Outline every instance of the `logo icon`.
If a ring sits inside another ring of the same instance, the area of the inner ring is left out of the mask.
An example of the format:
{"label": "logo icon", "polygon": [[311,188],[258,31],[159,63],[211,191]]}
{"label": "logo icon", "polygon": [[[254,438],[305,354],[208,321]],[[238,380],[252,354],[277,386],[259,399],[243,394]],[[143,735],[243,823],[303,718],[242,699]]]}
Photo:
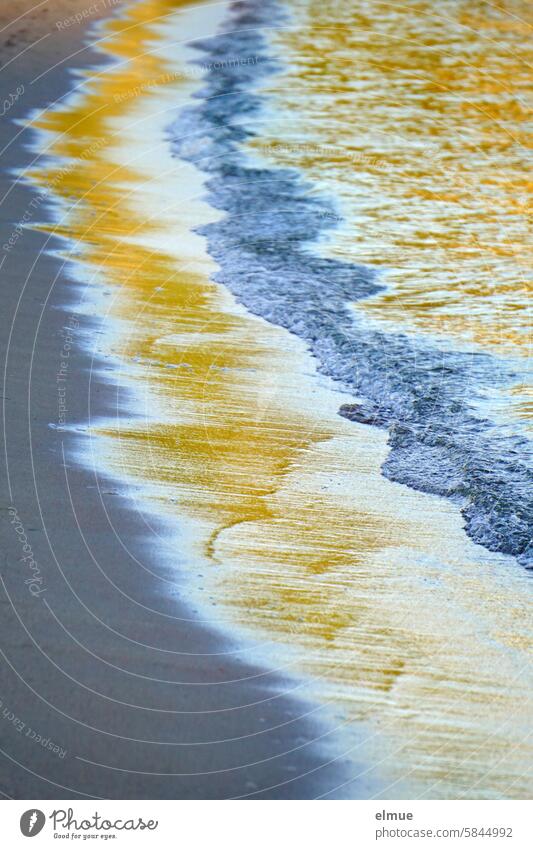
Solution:
{"label": "logo icon", "polygon": [[43,812],[38,809],[30,809],[23,813],[20,819],[20,827],[22,834],[26,837],[32,837],[37,835],[41,831],[45,824],[46,818]]}

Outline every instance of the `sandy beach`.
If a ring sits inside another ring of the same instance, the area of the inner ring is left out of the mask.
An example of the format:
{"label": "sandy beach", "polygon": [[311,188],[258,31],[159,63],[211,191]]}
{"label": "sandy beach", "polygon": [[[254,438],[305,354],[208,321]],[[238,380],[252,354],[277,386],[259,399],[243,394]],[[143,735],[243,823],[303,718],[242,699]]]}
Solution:
{"label": "sandy beach", "polygon": [[[4,798],[210,798],[253,797],[313,798],[347,779],[342,762],[336,759],[311,705],[285,694],[284,677],[248,663],[239,648],[194,620],[188,607],[161,591],[175,579],[174,563],[156,557],[139,516],[113,480],[105,482],[65,460],[73,450],[74,434],[49,427],[58,420],[58,377],[66,343],[70,351],[67,386],[68,422],[115,415],[118,403],[126,414],[128,399],[97,377],[98,367],[80,345],[98,331],[97,321],[78,315],[80,291],[56,257],[43,250],[48,236],[26,227],[13,249],[3,255],[2,359],[6,361],[1,498],[3,566],[1,648],[2,761],[0,787]],[[32,160],[32,133],[12,121],[68,95],[74,83],[71,67],[96,66],[101,59],[86,45],[88,29],[98,17],[110,16],[104,7],[74,25],[56,32],[53,24],[87,8],[87,2],[45,2],[9,28],[10,13],[2,7],[4,27],[2,90],[9,93],[24,84],[24,94],[0,124],[2,155],[2,245],[31,207],[34,190],[13,180],[12,169],[26,168]],[[44,200],[25,221],[52,221],[50,204]],[[22,15],[31,2],[16,7]]]}
{"label": "sandy beach", "polygon": [[[2,572],[0,651],[1,794],[8,799],[191,799],[471,799],[526,798],[530,790],[531,647],[527,527],[527,394],[522,384],[524,321],[519,300],[489,327],[490,298],[461,282],[476,308],[464,322],[454,275],[464,244],[448,248],[457,210],[445,208],[439,280],[419,220],[422,194],[436,220],[443,220],[428,174],[417,174],[409,134],[421,116],[446,150],[451,142],[417,91],[406,84],[406,143],[390,130],[390,107],[377,116],[372,95],[360,138],[341,98],[353,97],[343,44],[325,10],[315,33],[313,3],[192,4],[173,0],[46,2],[0,16],[2,73],[0,257],[4,306],[0,320],[3,381]],[[363,20],[350,30],[358,68],[371,92],[384,86],[367,47]],[[400,280],[389,290],[375,269],[390,213],[398,240],[384,250]],[[411,17],[376,0],[376,30],[411,26]],[[506,251],[494,251],[487,277],[502,275],[502,292],[516,284]],[[432,27],[421,14],[416,38],[433,43]],[[478,211],[476,223],[489,240],[496,223]],[[522,154],[505,152],[511,185]],[[319,117],[336,94],[335,124]],[[470,121],[472,139],[490,137],[486,126]],[[519,254],[522,224],[510,216]],[[333,57],[319,75],[320,51]],[[516,406],[496,415],[514,391]],[[288,10],[299,26],[283,26]],[[384,206],[375,214],[372,191]]]}

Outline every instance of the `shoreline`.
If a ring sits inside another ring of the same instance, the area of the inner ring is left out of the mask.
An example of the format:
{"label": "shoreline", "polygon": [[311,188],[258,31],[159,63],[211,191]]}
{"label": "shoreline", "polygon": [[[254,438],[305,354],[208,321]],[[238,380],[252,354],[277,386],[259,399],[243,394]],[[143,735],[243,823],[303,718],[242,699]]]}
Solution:
{"label": "shoreline", "polygon": [[[245,66],[220,79],[216,73],[209,74],[199,103],[184,112],[188,131],[210,140],[207,150],[189,152],[187,137],[183,149],[178,126],[174,146],[175,152],[207,173],[210,204],[226,213],[225,217],[198,230],[207,239],[209,252],[221,267],[214,279],[227,287],[248,310],[302,338],[320,365],[320,371],[364,400],[341,405],[338,413],[349,420],[385,430],[390,451],[382,466],[383,476],[417,491],[443,497],[460,509],[466,535],[492,553],[512,556],[525,569],[532,565],[531,537],[530,444],[521,432],[496,431],[493,422],[474,408],[485,391],[513,383],[513,366],[486,353],[447,350],[401,333],[390,333],[359,320],[356,307],[384,290],[374,269],[342,259],[320,256],[310,247],[333,226],[335,211],[328,199],[312,192],[313,184],[294,169],[251,166],[240,146],[256,138],[255,121],[261,126],[261,99]],[[253,4],[234,15],[232,29],[221,40],[206,39],[195,48],[211,60],[226,52],[262,57],[259,75],[268,78],[277,68],[279,57],[268,55],[261,27],[284,19],[284,9],[274,0],[266,4]],[[236,273],[240,267],[248,271],[245,278]]]}
{"label": "shoreline", "polygon": [[[298,667],[318,702],[327,703],[345,738],[353,724],[356,750],[370,773],[390,782],[384,792],[438,796],[507,794],[511,774],[521,795],[525,754],[505,755],[506,748],[522,734],[525,685],[517,676],[528,639],[516,622],[523,618],[526,576],[507,558],[488,554],[465,537],[458,512],[435,496],[421,495],[383,478],[380,469],[387,452],[385,433],[339,419],[338,408],[346,398],[315,373],[316,365],[302,341],[239,307],[226,288],[212,281],[214,266],[196,229],[218,216],[202,199],[205,194],[197,169],[169,156],[165,124],[171,111],[183,116],[183,76],[176,51],[181,25],[178,17],[158,29],[158,56],[169,58],[172,86],[140,91],[138,102],[122,97],[142,78],[166,79],[159,61],[147,60],[117,33],[108,49],[134,58],[122,72],[105,75],[83,101],[54,116],[43,126],[59,139],[59,164],[41,177],[61,173],[61,152],[78,151],[78,136],[94,150],[83,179],[70,170],[58,199],[82,196],[85,202],[57,228],[72,241],[80,261],[74,275],[91,281],[94,270],[108,288],[94,308],[103,321],[98,347],[119,369],[122,387],[134,388],[133,417],[94,424],[99,460],[132,486],[142,500],[171,513],[187,578],[186,596],[213,622],[227,613],[238,644],[252,638],[254,655],[272,666]],[[111,127],[119,136],[109,148],[96,147]],[[456,740],[470,765],[467,771],[457,761]],[[405,774],[411,777],[407,789],[398,783]],[[514,728],[505,730],[512,714]]]}
{"label": "shoreline", "polygon": [[[109,46],[111,54],[133,58],[131,69],[102,82],[38,124],[55,139],[46,162],[34,173],[55,195],[45,230],[23,229],[8,258],[16,257],[15,277],[43,248],[12,337],[20,359],[11,364],[16,378],[35,367],[29,395],[30,457],[17,453],[16,489],[36,487],[35,506],[16,500],[7,509],[18,546],[6,569],[21,617],[14,652],[29,662],[33,689],[60,696],[88,726],[74,742],[55,735],[68,721],[40,730],[19,706],[5,706],[14,734],[21,722],[65,754],[57,771],[130,798],[153,798],[227,798],[226,794],[270,798],[419,796],[452,798],[473,792],[495,799],[513,785],[522,796],[521,757],[506,750],[522,740],[528,676],[518,681],[527,644],[520,590],[526,578],[507,557],[489,555],[464,536],[452,506],[389,481],[378,471],[387,453],[385,433],[338,417],[341,393],[318,373],[303,341],[240,307],[225,287],[212,281],[214,261],[197,257],[198,226],[216,229],[194,206],[204,186],[193,166],[176,164],[149,155],[166,126],[156,121],[159,94],[134,83],[150,77],[154,63],[138,61],[151,26],[140,36],[151,3],[139,4],[134,53],[125,42]],[[15,437],[24,446],[25,420],[19,409],[10,409],[9,458]],[[158,105],[184,116],[178,88]],[[177,41],[159,27],[160,44],[174,55]],[[352,747],[362,764],[350,759],[343,727],[353,725]],[[87,114],[106,115],[119,136],[110,140],[105,119],[84,122]],[[84,197],[87,209],[63,219],[60,214]],[[147,728],[163,738],[147,746]],[[376,772],[379,787],[371,786],[367,773]],[[102,114],[106,96],[116,107]],[[297,668],[298,677],[273,671]],[[311,694],[309,699],[291,698],[290,692]],[[335,763],[340,742],[348,751]],[[10,401],[25,397],[17,385]],[[478,785],[494,769],[492,780]]]}
{"label": "shoreline", "polygon": [[[116,411],[117,387],[96,377],[92,362],[75,338],[87,341],[98,333],[98,320],[76,314],[81,287],[73,284],[67,268],[55,279],[61,264],[51,251],[41,253],[47,234],[27,227],[4,261],[2,272],[8,288],[2,328],[3,352],[10,340],[5,399],[6,452],[9,464],[8,489],[2,493],[2,518],[15,509],[43,581],[39,599],[31,595],[20,577],[22,550],[10,522],[2,522],[6,559],[3,572],[2,675],[0,690],[6,711],[67,752],[61,759],[23,734],[4,717],[3,769],[0,775],[0,791],[9,798],[225,798],[244,796],[272,798],[314,798],[346,779],[346,764],[332,762],[328,742],[315,743],[325,730],[306,715],[313,708],[282,693],[288,686],[282,678],[231,656],[231,648],[220,661],[220,634],[190,622],[187,606],[163,596],[139,564],[147,562],[161,581],[174,579],[172,565],[156,563],[129,499],[117,493],[113,479],[107,480],[105,503],[100,500],[95,475],[71,462],[80,435],[48,427],[58,416],[57,380],[67,325],[77,321],[68,369],[68,420],[81,424],[96,413],[100,419]],[[72,82],[70,69],[89,64],[84,51],[40,79],[13,108],[12,117],[20,117],[69,92]],[[18,183],[2,208],[3,243],[32,200],[31,188]],[[31,151],[11,148],[1,184],[5,192],[13,183],[6,168],[25,168],[32,155]],[[43,72],[57,53],[18,66],[9,83]],[[66,53],[80,50],[86,34],[83,23],[61,34],[70,41]],[[114,583],[134,601],[130,604],[111,589],[97,563],[108,567]],[[20,130],[10,122],[1,126],[6,143]],[[37,218],[54,222],[53,211],[40,205]],[[125,552],[113,532],[128,540],[131,554]],[[95,765],[113,760],[121,767],[105,770]],[[292,754],[295,739],[299,740],[296,772]],[[90,66],[103,59],[90,50]],[[164,682],[188,681],[182,687]],[[147,688],[146,677],[157,680]]]}

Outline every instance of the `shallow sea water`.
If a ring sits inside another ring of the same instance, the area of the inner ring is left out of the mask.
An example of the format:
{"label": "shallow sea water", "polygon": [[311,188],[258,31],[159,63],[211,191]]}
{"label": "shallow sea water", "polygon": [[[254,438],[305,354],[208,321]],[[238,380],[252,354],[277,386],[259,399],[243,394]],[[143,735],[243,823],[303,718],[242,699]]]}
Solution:
{"label": "shallow sea water", "polygon": [[533,23],[530,3],[512,0],[497,4],[467,0],[438,4],[418,2],[408,4],[373,0],[329,2],[290,0],[287,23],[272,34],[272,47],[285,65],[264,84],[269,103],[259,136],[252,145],[278,164],[296,166],[313,179],[314,184],[337,199],[340,221],[327,249],[330,254],[386,270],[386,291],[361,305],[371,318],[406,330],[446,335],[462,346],[471,343],[517,357],[528,357],[531,343],[531,180],[531,38]]}

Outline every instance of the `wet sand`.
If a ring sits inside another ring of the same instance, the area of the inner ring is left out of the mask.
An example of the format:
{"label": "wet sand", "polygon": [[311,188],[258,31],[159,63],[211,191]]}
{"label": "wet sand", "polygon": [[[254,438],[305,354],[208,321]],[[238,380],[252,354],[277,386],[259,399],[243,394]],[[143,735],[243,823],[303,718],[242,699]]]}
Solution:
{"label": "wet sand", "polygon": [[[370,795],[353,764],[339,759],[314,705],[284,692],[294,688],[294,681],[248,662],[242,648],[209,629],[168,586],[176,583],[176,550],[155,551],[145,524],[164,535],[153,515],[139,516],[139,506],[117,484],[69,461],[79,447],[79,435],[49,426],[58,422],[58,380],[67,344],[66,403],[69,424],[130,413],[128,390],[103,378],[107,364],[86,353],[99,331],[99,322],[78,310],[83,291],[50,248],[64,248],[63,242],[26,227],[3,261],[2,359],[6,362],[3,431],[7,475],[2,474],[2,607],[1,640],[2,759],[0,791],[6,798],[206,798],[253,797],[312,798],[350,780],[348,795]],[[97,63],[96,55],[82,46],[90,19],[24,52],[2,70],[3,91],[12,92],[22,83],[26,89],[8,117],[21,117],[68,94],[74,82],[67,69]],[[32,134],[3,117],[0,127],[2,138],[2,246],[30,208],[31,222],[52,220],[51,206],[46,200],[32,207],[36,189],[14,182],[9,170],[27,167],[33,158]],[[47,34],[47,20],[70,15],[87,3],[46,3],[47,15],[36,15],[29,37]],[[25,31],[16,36],[24,50],[29,30]],[[11,60],[15,43],[1,49]],[[48,71],[71,53],[73,58]]]}
{"label": "wet sand", "polygon": [[[303,342],[242,309],[226,289],[210,280],[215,268],[200,237],[189,230],[219,216],[206,202],[201,173],[170,155],[164,132],[195,86],[179,73],[179,20],[158,27],[160,51],[144,54],[136,45],[153,43],[150,3],[139,5],[134,50],[127,33],[117,32],[107,48],[116,55],[134,57],[127,67],[100,79],[83,99],[39,122],[58,160],[34,173],[37,182],[55,181],[60,210],[56,230],[65,236],[75,259],[72,274],[88,281],[86,308],[103,319],[97,348],[135,400],[132,415],[92,420],[90,451],[81,439],[78,456],[128,483],[147,522],[146,503],[156,515],[171,517],[180,565],[179,583],[165,588],[182,592],[206,620],[233,634],[240,646],[252,642],[254,655],[303,676],[304,687],[331,718],[356,771],[359,757],[375,791],[390,797],[419,795],[439,798],[521,796],[528,793],[528,689],[527,578],[511,559],[488,553],[465,537],[458,507],[383,479],[380,469],[388,451],[384,432],[342,420],[336,413],[348,396],[318,374]],[[87,152],[83,173],[68,168],[83,145]],[[152,539],[166,556],[165,540]]]}
{"label": "wet sand", "polygon": [[[56,204],[40,234],[27,229],[5,261],[14,294],[43,246],[56,252],[39,257],[25,290],[11,334],[6,407],[10,487],[3,506],[7,513],[6,610],[5,654],[26,685],[7,667],[0,695],[8,712],[5,750],[14,777],[1,785],[6,795],[60,796],[82,793],[107,797],[350,796],[509,797],[527,795],[528,683],[523,659],[529,648],[522,575],[506,557],[492,556],[465,538],[458,509],[383,479],[379,470],[388,450],[384,433],[340,419],[336,412],[346,396],[317,373],[303,342],[244,310],[224,288],[209,281],[215,266],[190,228],[218,215],[205,204],[200,174],[156,147],[182,97],[196,88],[191,80],[164,88],[165,55],[139,49],[152,44],[147,21],[180,4],[153,0],[139,5],[136,29],[109,44],[110,53],[136,59],[112,77],[103,75],[84,99],[35,121],[57,158],[32,169],[35,185],[52,185]],[[40,573],[21,562],[15,527],[29,539]],[[33,193],[21,188],[14,221],[20,220]],[[59,754],[44,748],[27,729],[59,744]],[[34,577],[35,598],[21,578]]]}

